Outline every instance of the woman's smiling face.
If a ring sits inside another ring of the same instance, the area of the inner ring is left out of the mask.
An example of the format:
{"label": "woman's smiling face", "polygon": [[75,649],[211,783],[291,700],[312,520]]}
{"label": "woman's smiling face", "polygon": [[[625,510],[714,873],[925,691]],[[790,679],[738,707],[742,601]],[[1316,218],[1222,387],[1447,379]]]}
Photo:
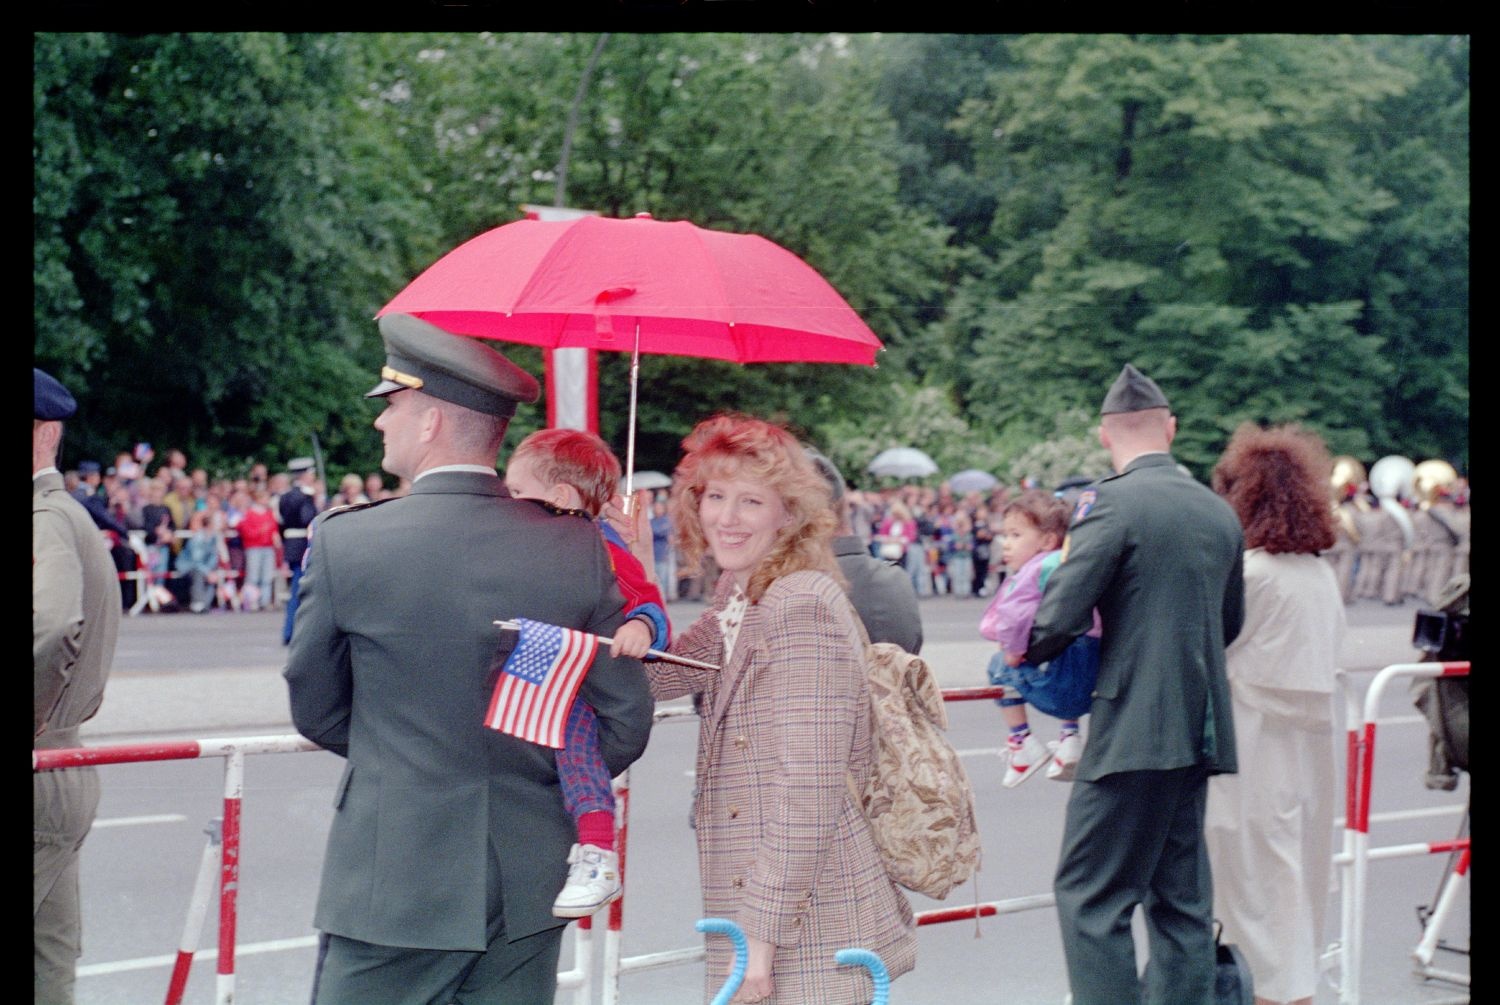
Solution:
{"label": "woman's smiling face", "polygon": [[736,581],[742,589],[746,587],[754,570],[772,551],[782,530],[792,520],[778,492],[762,482],[731,478],[715,478],[706,481],[699,503],[699,516],[705,539],[719,567],[733,573]]}

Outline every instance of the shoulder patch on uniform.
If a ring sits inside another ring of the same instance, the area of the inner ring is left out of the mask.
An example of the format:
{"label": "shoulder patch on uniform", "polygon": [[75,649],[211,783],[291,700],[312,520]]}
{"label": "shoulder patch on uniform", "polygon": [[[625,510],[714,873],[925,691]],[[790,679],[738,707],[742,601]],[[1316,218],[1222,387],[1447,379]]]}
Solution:
{"label": "shoulder patch on uniform", "polygon": [[1088,489],[1079,494],[1072,520],[1074,524],[1088,515],[1097,500],[1097,490]]}

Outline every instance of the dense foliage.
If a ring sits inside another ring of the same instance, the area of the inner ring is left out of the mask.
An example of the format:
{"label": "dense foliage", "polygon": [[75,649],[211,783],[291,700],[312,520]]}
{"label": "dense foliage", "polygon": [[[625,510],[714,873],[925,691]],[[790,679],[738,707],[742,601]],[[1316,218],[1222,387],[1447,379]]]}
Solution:
{"label": "dense foliage", "polygon": [[[1177,454],[1203,476],[1239,421],[1300,421],[1324,433],[1335,453],[1445,458],[1468,468],[1469,44],[1467,37],[664,34],[361,34],[230,33],[169,35],[68,33],[34,36],[34,349],[37,361],[83,392],[64,462],[146,439],[224,471],[308,452],[315,436],[332,471],[376,469],[381,453],[365,391],[382,357],[372,315],[412,277],[458,242],[520,217],[522,204],[567,205],[762,234],[805,257],[859,310],[888,347],[878,367],[728,364],[663,356],[642,359],[637,468],[671,469],[680,436],[709,411],[731,407],[787,419],[855,476],[880,448],[920,446],[950,472],[970,466],[1045,482],[1071,466],[1103,463],[1089,430],[1104,388],[1127,360],[1158,379],[1182,419]],[[600,354],[601,432],[623,449],[628,397],[628,356]],[[511,345],[506,352],[539,374],[540,352]],[[545,421],[541,407],[518,419],[515,436]]]}

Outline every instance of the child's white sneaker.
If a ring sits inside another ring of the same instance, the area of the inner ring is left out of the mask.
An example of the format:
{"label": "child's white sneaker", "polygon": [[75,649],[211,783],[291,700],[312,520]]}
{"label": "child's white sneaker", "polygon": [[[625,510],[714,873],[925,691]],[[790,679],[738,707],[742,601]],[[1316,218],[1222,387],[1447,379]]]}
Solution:
{"label": "child's white sneaker", "polygon": [[1048,748],[1033,734],[1027,734],[1019,749],[1007,746],[1008,764],[1001,784],[1008,788],[1016,787],[1047,765],[1051,758]]}
{"label": "child's white sneaker", "polygon": [[574,843],[568,857],[571,868],[565,885],[554,902],[552,912],[556,917],[577,918],[590,916],[621,895],[617,853],[591,845]]}
{"label": "child's white sneaker", "polygon": [[1052,758],[1045,775],[1050,779],[1062,781],[1072,781],[1075,775],[1077,764],[1081,757],[1083,745],[1080,735],[1075,732],[1064,737],[1056,743],[1047,745],[1054,748]]}

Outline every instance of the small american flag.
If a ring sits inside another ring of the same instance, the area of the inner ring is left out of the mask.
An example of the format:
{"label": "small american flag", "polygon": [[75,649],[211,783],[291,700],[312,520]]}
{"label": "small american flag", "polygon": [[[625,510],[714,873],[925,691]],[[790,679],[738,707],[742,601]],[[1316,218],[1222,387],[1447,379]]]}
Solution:
{"label": "small american flag", "polygon": [[568,711],[593,660],[600,641],[596,635],[519,617],[519,640],[502,667],[485,720],[485,726],[530,742],[554,748],[562,748]]}

